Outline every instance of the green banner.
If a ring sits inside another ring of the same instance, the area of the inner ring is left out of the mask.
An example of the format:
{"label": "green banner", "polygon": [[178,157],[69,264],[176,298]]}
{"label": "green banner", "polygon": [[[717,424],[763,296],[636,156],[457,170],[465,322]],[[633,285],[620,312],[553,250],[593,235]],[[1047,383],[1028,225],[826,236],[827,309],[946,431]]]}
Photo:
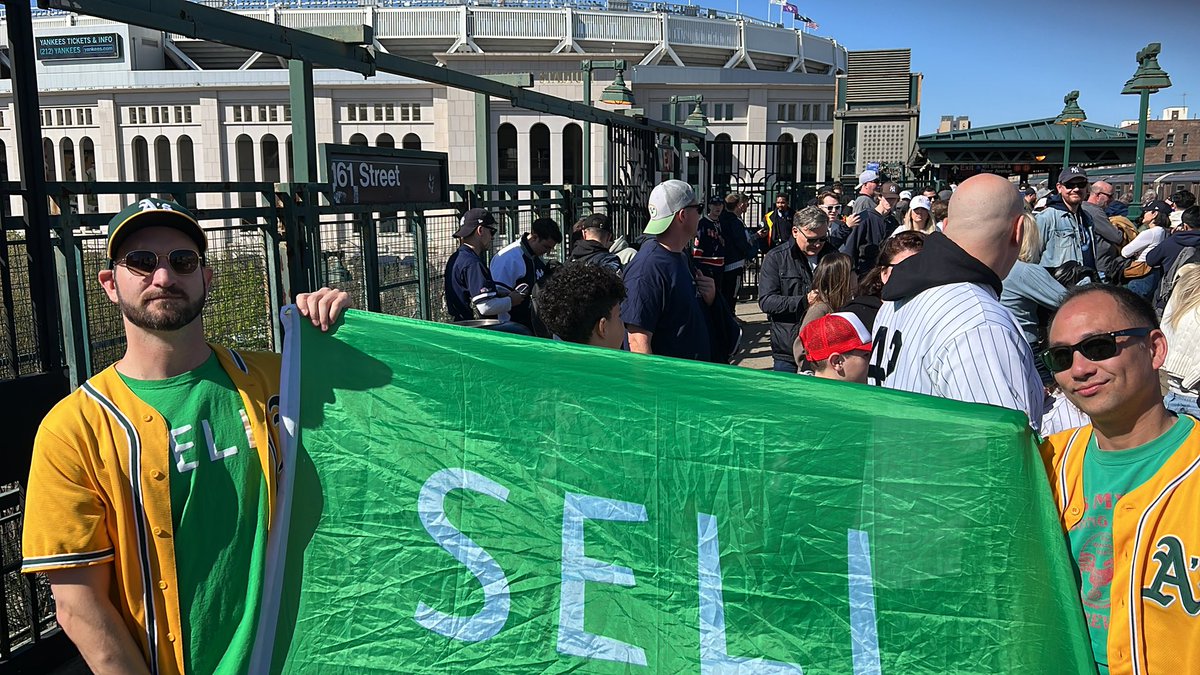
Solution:
{"label": "green banner", "polygon": [[272,566],[257,672],[303,673],[593,672],[598,673],[1095,673],[1070,563],[1032,435],[1020,413],[798,376],[652,357],[351,311],[335,332],[323,335],[285,310],[284,473],[271,555],[287,564]]}

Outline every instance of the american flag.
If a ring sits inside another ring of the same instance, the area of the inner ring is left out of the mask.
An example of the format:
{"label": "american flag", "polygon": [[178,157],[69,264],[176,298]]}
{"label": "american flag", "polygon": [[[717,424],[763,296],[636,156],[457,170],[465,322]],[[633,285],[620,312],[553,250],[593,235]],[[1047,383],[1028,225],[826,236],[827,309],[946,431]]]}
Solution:
{"label": "american flag", "polygon": [[820,28],[819,24],[809,18],[804,24],[806,28],[813,30],[817,30]]}

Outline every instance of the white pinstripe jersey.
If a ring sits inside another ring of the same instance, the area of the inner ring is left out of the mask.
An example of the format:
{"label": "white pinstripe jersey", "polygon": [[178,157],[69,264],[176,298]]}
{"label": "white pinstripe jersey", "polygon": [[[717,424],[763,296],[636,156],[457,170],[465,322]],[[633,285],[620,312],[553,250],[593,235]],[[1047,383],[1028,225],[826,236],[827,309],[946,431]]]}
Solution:
{"label": "white pinstripe jersey", "polygon": [[912,297],[884,303],[876,318],[873,333],[873,349],[868,377],[868,384],[963,401],[997,405],[1027,413],[1033,429],[1038,430],[1043,415],[1044,391],[1034,365],[1032,352],[1010,312],[1001,305],[991,289],[979,284],[960,282],[929,288]]}

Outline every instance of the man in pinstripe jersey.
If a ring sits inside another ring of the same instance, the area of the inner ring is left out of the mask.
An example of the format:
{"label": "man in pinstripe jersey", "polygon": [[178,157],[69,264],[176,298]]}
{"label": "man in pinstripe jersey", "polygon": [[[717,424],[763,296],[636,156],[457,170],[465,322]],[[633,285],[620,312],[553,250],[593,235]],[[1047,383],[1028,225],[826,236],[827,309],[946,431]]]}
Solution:
{"label": "man in pinstripe jersey", "polygon": [[1200,510],[1200,426],[1188,415],[1176,415],[1165,408],[1158,372],[1167,357],[1168,345],[1151,305],[1128,289],[1094,283],[1072,289],[1051,322],[1044,360],[1068,399],[1087,415],[1092,424],[1051,435],[1041,446],[1053,493],[1078,575],[1081,601],[1100,674],[1194,673],[1200,669],[1200,538],[1195,514]]}
{"label": "man in pinstripe jersey", "polygon": [[1023,203],[1006,178],[982,173],[963,182],[951,198],[945,231],[928,235],[922,252],[895,265],[881,296],[885,302],[876,318],[868,383],[889,388],[1005,407],[1026,413],[1035,431],[1043,416],[1044,391],[1035,368],[1032,351],[1010,312],[998,302],[1003,280],[1017,260],[1022,238]]}
{"label": "man in pinstripe jersey", "polygon": [[[238,351],[206,343],[201,315],[214,272],[204,263],[208,240],[194,216],[178,203],[148,198],[125,209],[109,223],[108,268],[99,272],[99,283],[122,314],[127,347],[124,356],[60,402],[43,420],[36,438],[26,501],[22,571],[47,573],[55,599],[58,621],[94,673],[244,673],[256,632],[265,546],[279,461],[274,412],[278,405],[279,355]],[[326,330],[349,302],[345,293],[325,289],[296,297],[300,312]]]}

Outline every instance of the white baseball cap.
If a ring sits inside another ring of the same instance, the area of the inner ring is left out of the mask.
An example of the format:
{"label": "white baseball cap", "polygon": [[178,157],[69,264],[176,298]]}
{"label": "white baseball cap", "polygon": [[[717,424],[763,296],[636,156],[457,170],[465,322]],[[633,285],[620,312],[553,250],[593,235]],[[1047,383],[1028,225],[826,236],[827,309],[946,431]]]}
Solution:
{"label": "white baseball cap", "polygon": [[908,190],[905,190],[900,192],[900,200],[911,200],[913,196],[912,191]]}
{"label": "white baseball cap", "polygon": [[681,180],[673,180],[663,182],[654,187],[649,198],[648,205],[650,220],[645,230],[645,234],[660,234],[666,231],[677,212],[689,207],[694,207],[698,205],[694,190],[689,184]]}
{"label": "white baseball cap", "polygon": [[931,202],[929,198],[923,195],[917,195],[911,198],[909,206],[910,209],[923,208],[927,210],[931,210]]}
{"label": "white baseball cap", "polygon": [[870,182],[876,182],[879,180],[877,172],[872,170],[865,170],[860,174],[858,182],[858,188]]}

